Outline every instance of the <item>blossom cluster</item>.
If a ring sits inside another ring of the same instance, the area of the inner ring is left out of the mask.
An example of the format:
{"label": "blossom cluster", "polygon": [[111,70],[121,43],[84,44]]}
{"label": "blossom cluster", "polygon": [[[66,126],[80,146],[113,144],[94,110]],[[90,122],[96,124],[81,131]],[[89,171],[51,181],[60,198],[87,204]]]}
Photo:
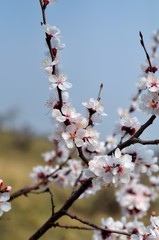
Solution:
{"label": "blossom cluster", "polygon": [[144,65],[142,65],[142,75],[138,83],[137,84],[138,89],[142,91],[141,98],[140,96],[139,103],[139,109],[145,113],[154,115],[159,116],[159,76],[156,76],[157,72],[158,72],[159,62],[157,56],[155,56],[148,61],[148,59]]}
{"label": "blossom cluster", "polygon": [[[140,144],[135,144],[121,149],[119,145],[132,138],[140,130],[142,126],[136,116],[135,118],[130,114],[139,108],[143,112],[155,115],[159,115],[159,78],[155,75],[158,70],[158,65],[156,56],[142,65],[142,76],[137,86],[138,92],[142,92],[141,96],[133,97],[130,108],[126,109],[118,109],[119,120],[115,124],[113,133],[106,138],[106,141],[100,141],[100,135],[95,126],[101,123],[103,117],[107,116],[99,97],[96,99],[92,97],[82,103],[86,111],[86,115],[84,116],[78,112],[70,102],[68,90],[72,87],[72,83],[68,81],[67,75],[61,72],[59,67],[60,59],[59,52],[64,49],[65,45],[61,41],[61,32],[59,28],[44,22],[42,26],[46,36],[46,45],[48,50],[44,62],[44,70],[47,76],[49,84],[50,96],[45,105],[49,108],[55,126],[54,133],[50,136],[50,140],[53,144],[53,150],[42,153],[45,165],[41,165],[34,167],[30,175],[38,190],[45,191],[51,182],[61,187],[69,187],[74,188],[79,187],[91,177],[93,183],[81,194],[80,198],[86,197],[99,191],[103,186],[118,187],[115,195],[116,199],[122,210],[124,217],[119,221],[114,221],[111,217],[107,219],[102,219],[102,228],[96,230],[93,236],[93,240],[102,240],[106,239],[110,240],[117,239],[125,240],[130,239],[134,240],[141,239],[156,240],[159,236],[159,217],[151,216],[150,221],[150,226],[146,227],[139,219],[146,215],[152,201],[156,200],[158,197],[156,189],[159,189],[159,178],[156,174],[159,172],[158,160],[153,151]],[[149,187],[142,183],[142,174],[148,175]],[[43,8],[45,9],[49,3],[57,1],[43,0]],[[120,231],[125,232],[121,235]]]}
{"label": "blossom cluster", "polygon": [[133,162],[132,163],[132,159],[131,155],[127,154],[122,155],[120,150],[116,148],[115,154],[111,156],[106,155],[96,156],[91,160],[89,162],[89,169],[85,171],[86,176],[91,177],[91,176],[95,176],[97,177],[97,181],[101,182],[104,184],[113,184],[116,186],[120,183],[128,183],[130,180],[130,172],[132,172],[133,171],[135,166]]}
{"label": "blossom cluster", "polygon": [[[104,239],[111,240],[158,240],[159,238],[159,216],[153,216],[153,214],[150,218],[150,223],[151,224],[146,227],[143,223],[143,222],[136,220],[132,221],[128,221],[126,217],[122,217],[120,220],[116,221],[111,217],[110,217],[106,219],[102,218],[101,223],[101,228],[104,230],[95,230],[93,236],[93,240],[106,240]],[[123,234],[120,233],[122,232]]]}

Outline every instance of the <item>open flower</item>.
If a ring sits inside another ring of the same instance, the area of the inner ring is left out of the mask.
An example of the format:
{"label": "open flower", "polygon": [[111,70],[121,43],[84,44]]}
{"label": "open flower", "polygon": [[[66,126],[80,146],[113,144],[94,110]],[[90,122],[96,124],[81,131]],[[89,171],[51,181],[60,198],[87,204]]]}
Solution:
{"label": "open flower", "polygon": [[44,24],[42,25],[45,32],[46,33],[51,37],[56,37],[54,38],[58,37],[59,38],[60,33],[60,29],[59,29],[55,26],[53,26],[49,24]]}
{"label": "open flower", "polygon": [[147,91],[145,94],[142,94],[139,102],[139,109],[143,111],[144,113],[159,116],[159,97],[158,93],[154,92]]}
{"label": "open flower", "polygon": [[68,148],[73,148],[74,146],[75,143],[77,147],[79,147],[83,146],[84,142],[85,130],[81,128],[77,129],[76,125],[75,124],[71,124],[66,127],[66,132],[64,132],[63,131],[62,136],[65,141]]}
{"label": "open flower", "polygon": [[73,108],[67,105],[63,105],[65,106],[62,106],[61,111],[57,109],[53,109],[52,116],[56,118],[57,121],[62,122],[67,121],[65,120],[71,121],[77,117],[81,116],[80,115],[80,114],[75,112],[77,111]]}
{"label": "open flower", "polygon": [[126,117],[122,117],[115,125],[115,131],[113,131],[117,134],[122,134],[122,136],[129,135],[127,136],[131,136],[139,129],[140,125],[140,124],[137,118],[136,117],[132,117],[132,118],[128,116],[124,116]]}
{"label": "open flower", "polygon": [[62,90],[65,90],[72,87],[72,84],[71,83],[66,81],[67,79],[67,77],[65,75],[61,74],[58,76],[57,76],[53,74],[49,75],[49,81],[51,82],[50,89],[53,89],[57,87]]}

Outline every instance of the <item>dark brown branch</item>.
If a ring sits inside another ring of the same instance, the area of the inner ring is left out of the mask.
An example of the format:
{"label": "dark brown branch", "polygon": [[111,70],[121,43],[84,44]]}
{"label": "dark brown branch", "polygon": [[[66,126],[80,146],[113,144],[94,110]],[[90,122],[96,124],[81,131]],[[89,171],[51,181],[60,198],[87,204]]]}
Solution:
{"label": "dark brown branch", "polygon": [[36,240],[38,239],[46,232],[51,228],[53,227],[56,221],[66,214],[67,211],[72,205],[80,196],[80,195],[84,193],[86,189],[90,186],[92,182],[92,178],[90,178],[81,185],[78,190],[73,193],[65,203],[62,208],[53,215],[41,226],[37,232],[30,237],[29,240]]}
{"label": "dark brown branch", "polygon": [[57,169],[46,177],[46,179],[39,181],[41,182],[35,183],[34,183],[30,185],[24,187],[19,190],[18,190],[10,196],[10,201],[11,201],[18,197],[22,195],[27,196],[27,194],[33,191],[34,190],[38,190],[41,184],[42,185],[48,183],[47,179],[50,177],[52,177],[66,164],[71,157],[69,157],[65,162],[61,163]]}
{"label": "dark brown branch", "polygon": [[82,219],[77,216],[67,212],[66,215],[72,219],[76,220],[83,224],[87,225],[96,229],[96,230],[105,231],[107,233],[115,233],[123,235],[129,236],[132,234],[126,233],[128,232],[114,230],[110,229],[104,229],[92,223],[91,223],[88,221]]}
{"label": "dark brown branch", "polygon": [[86,157],[84,155],[82,151],[82,147],[77,147],[79,155],[79,157],[83,160],[86,165],[88,165],[88,161]]}
{"label": "dark brown branch", "polygon": [[147,59],[149,64],[150,72],[154,72],[150,59],[150,58],[145,46],[142,33],[140,32],[139,31],[140,38],[140,42],[145,52],[146,56]]}
{"label": "dark brown branch", "polygon": [[38,189],[40,184],[33,184],[22,188],[11,195],[9,201],[11,201],[18,197],[22,195],[27,196],[28,193],[34,190],[37,190]]}
{"label": "dark brown branch", "polygon": [[46,24],[46,20],[45,11],[45,7],[44,9],[42,0],[39,0],[42,11],[42,13],[43,23]]}
{"label": "dark brown branch", "polygon": [[152,124],[156,117],[157,116],[153,115],[147,120],[147,122],[142,125],[139,129],[131,138],[126,141],[122,143],[117,145],[117,147],[112,150],[108,153],[108,155],[112,155],[115,151],[118,147],[120,150],[124,149],[124,148],[129,146],[133,144],[134,144],[133,139],[139,138],[139,136],[143,133],[146,128],[147,128]]}
{"label": "dark brown branch", "polygon": [[103,82],[100,86],[99,92],[97,98],[98,101],[102,100],[101,99],[101,95],[100,97],[101,93],[101,92],[103,88]]}
{"label": "dark brown branch", "polygon": [[159,139],[151,140],[142,140],[139,138],[133,138],[132,140],[132,144],[134,144],[138,143],[144,145],[158,145],[159,143]]}
{"label": "dark brown branch", "polygon": [[133,136],[135,138],[139,137],[144,131],[144,130],[152,124],[156,117],[155,115],[152,115],[145,124],[143,124],[140,128]]}
{"label": "dark brown branch", "polygon": [[49,192],[51,200],[52,212],[52,216],[54,214],[55,204],[54,206],[54,201],[53,194],[50,189],[49,187],[47,190]]}
{"label": "dark brown branch", "polygon": [[62,225],[58,223],[57,223],[53,225],[55,226],[53,227],[58,227],[67,229],[71,229],[84,230],[88,230],[92,231],[93,230],[97,230],[95,228],[87,227],[77,226],[63,225]]}

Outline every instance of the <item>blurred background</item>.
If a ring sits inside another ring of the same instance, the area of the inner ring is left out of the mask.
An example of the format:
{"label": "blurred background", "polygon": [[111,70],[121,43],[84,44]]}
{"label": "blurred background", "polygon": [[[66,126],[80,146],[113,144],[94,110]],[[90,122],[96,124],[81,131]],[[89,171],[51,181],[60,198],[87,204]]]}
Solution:
{"label": "blurred background", "polygon": [[[47,22],[61,29],[62,42],[66,43],[66,47],[60,54],[61,64],[60,62],[61,71],[66,74],[73,87],[69,92],[72,103],[79,113],[85,113],[82,103],[90,97],[97,97],[100,84],[105,84],[101,96],[101,101],[105,107],[105,111],[108,115],[99,127],[102,139],[112,132],[114,123],[117,119],[117,111],[118,107],[126,108],[130,106],[130,100],[136,93],[135,85],[139,78],[141,73],[140,65],[145,62],[145,54],[140,44],[139,31],[143,34],[146,47],[150,51],[153,31],[159,28],[158,10],[159,4],[158,0],[139,0],[128,1],[102,0],[83,0],[79,1],[69,0],[58,0],[58,3],[47,8]],[[45,103],[50,93],[48,80],[42,69],[42,63],[46,49],[43,30],[40,24],[41,16],[39,1],[1,1],[0,27],[1,31],[0,58],[1,69],[0,74],[1,89],[0,98],[1,105],[0,110],[0,178],[4,179],[6,183],[12,185],[13,191],[30,183],[28,175],[34,165],[43,164],[41,153],[52,149],[52,145],[47,140],[46,136],[53,132],[53,125]],[[1,239],[8,240],[11,235],[13,239],[27,239],[48,217],[51,209],[49,196],[45,194],[39,200],[39,196],[35,195],[20,198],[12,203],[12,210],[0,220]],[[106,189],[104,193],[100,193],[95,197],[80,201],[79,205],[75,206],[73,210],[83,216],[87,209],[86,219],[93,219],[100,224],[100,216],[106,217],[110,215],[117,217],[119,213],[117,204],[113,201],[113,189]],[[47,233],[42,239],[58,239],[78,239],[79,232],[75,230],[75,235],[70,236],[69,230],[67,233],[58,230]],[[68,191],[54,189],[57,209],[68,196]],[[157,137],[159,127],[157,119],[155,123],[144,134],[145,139]],[[138,114],[139,119],[142,123],[149,117]],[[80,239],[92,235],[89,233],[80,233]],[[102,206],[99,210],[97,204]],[[109,211],[113,208],[113,213]]]}

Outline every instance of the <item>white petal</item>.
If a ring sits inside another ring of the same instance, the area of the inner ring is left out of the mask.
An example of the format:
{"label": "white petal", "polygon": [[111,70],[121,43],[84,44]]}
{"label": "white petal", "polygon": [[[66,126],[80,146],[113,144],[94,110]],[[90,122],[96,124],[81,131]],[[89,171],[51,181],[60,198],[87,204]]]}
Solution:
{"label": "white petal", "polygon": [[120,158],[121,156],[121,152],[119,148],[118,147],[115,151],[115,156],[116,158]]}
{"label": "white petal", "polygon": [[2,202],[4,203],[0,203],[0,207],[4,212],[8,212],[11,208],[11,204],[8,202]]}

